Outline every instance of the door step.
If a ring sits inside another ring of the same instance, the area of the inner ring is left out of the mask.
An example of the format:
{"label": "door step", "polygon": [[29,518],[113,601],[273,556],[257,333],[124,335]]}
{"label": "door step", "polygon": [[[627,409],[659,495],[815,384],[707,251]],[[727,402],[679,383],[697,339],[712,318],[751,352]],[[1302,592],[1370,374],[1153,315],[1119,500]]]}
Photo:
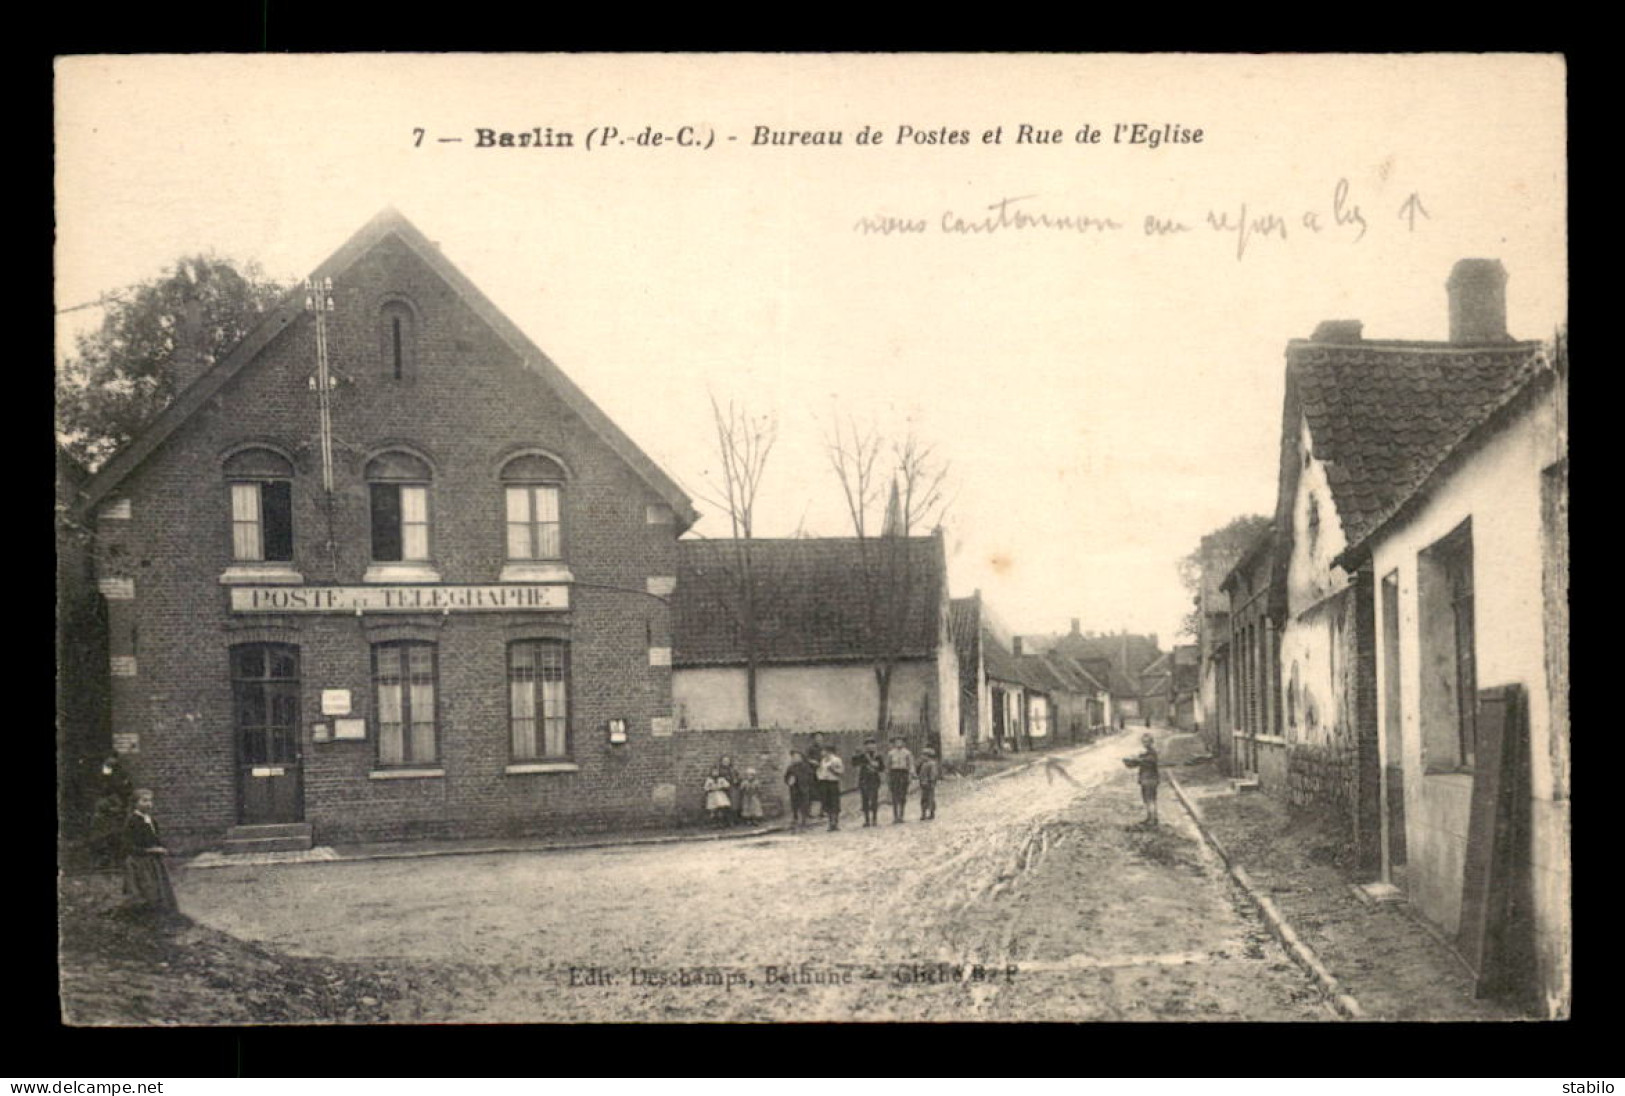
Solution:
{"label": "door step", "polygon": [[1239,794],[1259,791],[1259,780],[1255,777],[1237,778],[1231,780],[1232,790]]}
{"label": "door step", "polygon": [[228,832],[222,846],[222,851],[227,854],[298,851],[310,850],[313,846],[314,826],[309,823],[280,823],[272,824],[234,826]]}

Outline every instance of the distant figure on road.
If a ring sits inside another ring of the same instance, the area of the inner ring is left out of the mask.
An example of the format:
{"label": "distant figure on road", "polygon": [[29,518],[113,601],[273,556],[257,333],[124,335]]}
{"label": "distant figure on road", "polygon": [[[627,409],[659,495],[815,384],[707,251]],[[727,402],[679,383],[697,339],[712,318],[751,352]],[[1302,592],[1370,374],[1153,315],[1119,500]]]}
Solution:
{"label": "distant figure on road", "polygon": [[808,822],[817,779],[815,769],[804,757],[800,751],[791,751],[789,764],[784,772],[784,781],[788,789],[792,820],[792,830],[801,830]]}
{"label": "distant figure on road", "polygon": [[760,822],[765,817],[761,797],[761,787],[757,772],[754,768],[746,768],[740,788],[739,803],[739,814],[742,821],[748,825]]}
{"label": "distant figure on road", "polygon": [[731,809],[731,801],[729,791],[729,782],[723,774],[723,769],[720,764],[713,767],[711,773],[704,782],[705,806],[717,828],[728,826]]}
{"label": "distant figure on road", "polygon": [[940,769],[935,750],[928,747],[922,751],[922,759],[918,767],[917,775],[920,788],[920,816],[922,820],[934,819],[936,811],[936,788],[940,775]]}
{"label": "distant figure on road", "polygon": [[894,817],[894,825],[905,821],[904,812],[914,765],[914,759],[902,736],[894,736],[891,740],[891,746],[886,755],[887,776],[890,801]]}
{"label": "distant figure on road", "polygon": [[840,780],[844,772],[844,765],[837,752],[828,748],[821,753],[817,771],[823,811],[828,820],[828,830],[838,830],[841,797]]}
{"label": "distant figure on road", "polygon": [[878,825],[879,794],[886,765],[885,759],[880,752],[877,740],[870,738],[865,741],[863,750],[852,760],[858,771],[858,780],[865,827]]}
{"label": "distant figure on road", "polygon": [[1159,782],[1159,764],[1153,736],[1149,733],[1142,735],[1143,752],[1134,757],[1124,759],[1125,765],[1139,770],[1138,780],[1143,801],[1146,805],[1147,815],[1144,825],[1149,827],[1158,825],[1157,808],[1157,797]]}
{"label": "distant figure on road", "polygon": [[165,918],[178,914],[178,907],[165,861],[167,851],[163,846],[152,815],[153,797],[151,791],[141,790],[137,794],[129,815],[125,833],[126,851],[124,862],[124,892],[131,909]]}

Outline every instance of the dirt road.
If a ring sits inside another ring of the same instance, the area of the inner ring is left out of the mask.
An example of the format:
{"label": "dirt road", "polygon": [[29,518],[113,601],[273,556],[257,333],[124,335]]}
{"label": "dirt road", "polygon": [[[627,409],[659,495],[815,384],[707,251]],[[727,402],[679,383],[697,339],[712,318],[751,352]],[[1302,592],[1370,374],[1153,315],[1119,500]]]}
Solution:
{"label": "dirt road", "polygon": [[989,1019],[1227,1018],[1314,1019],[1328,1016],[1309,984],[1245,914],[1174,803],[1165,801],[1163,830],[1149,835],[1124,828],[1140,816],[1132,778],[1119,759],[1134,750],[1132,733],[1053,755],[1055,761],[948,788],[936,821],[920,822],[912,802],[907,823],[864,829],[851,810],[841,830],[727,841],[540,854],[502,854],[192,871],[180,884],[182,908],[205,925],[300,956],[366,961],[415,987],[398,1021]]}

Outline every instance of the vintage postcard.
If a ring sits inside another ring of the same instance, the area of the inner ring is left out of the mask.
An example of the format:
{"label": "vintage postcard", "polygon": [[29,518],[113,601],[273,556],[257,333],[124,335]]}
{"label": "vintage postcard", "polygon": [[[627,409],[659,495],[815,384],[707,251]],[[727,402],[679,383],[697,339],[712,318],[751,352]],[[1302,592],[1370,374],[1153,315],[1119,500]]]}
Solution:
{"label": "vintage postcard", "polygon": [[1570,1015],[1566,68],[1550,55],[368,55],[62,56],[55,65],[60,1008],[71,1026],[720,1021],[1552,1020]]}

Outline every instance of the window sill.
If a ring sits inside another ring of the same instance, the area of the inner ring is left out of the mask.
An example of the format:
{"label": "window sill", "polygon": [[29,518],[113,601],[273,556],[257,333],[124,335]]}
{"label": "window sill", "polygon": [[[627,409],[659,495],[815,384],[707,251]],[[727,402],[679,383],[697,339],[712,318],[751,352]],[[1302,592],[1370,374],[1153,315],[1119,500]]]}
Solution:
{"label": "window sill", "polygon": [[529,762],[509,764],[504,770],[506,774],[553,773],[566,772],[576,772],[581,771],[579,765],[573,762],[563,761],[552,761],[548,762]]}
{"label": "window sill", "polygon": [[567,566],[561,562],[525,561],[527,562],[510,562],[504,565],[499,577],[499,582],[530,583],[573,583],[573,575]]}
{"label": "window sill", "polygon": [[414,779],[444,778],[445,774],[444,768],[404,768],[402,769],[375,769],[369,772],[369,778],[376,780]]}
{"label": "window sill", "polygon": [[224,585],[243,584],[268,584],[301,585],[304,581],[302,574],[293,570],[291,563],[283,562],[257,562],[253,563],[237,563],[230,566],[220,575],[219,582]]}
{"label": "window sill", "polygon": [[1469,770],[1456,769],[1450,770],[1424,772],[1423,777],[1425,782],[1444,784],[1460,784],[1464,786],[1470,786],[1474,779],[1474,773]]}
{"label": "window sill", "polygon": [[428,563],[376,563],[369,566],[362,578],[363,583],[439,583],[442,579],[437,569]]}
{"label": "window sill", "polygon": [[1275,745],[1287,745],[1287,737],[1261,734],[1256,736],[1255,740],[1260,743]]}

